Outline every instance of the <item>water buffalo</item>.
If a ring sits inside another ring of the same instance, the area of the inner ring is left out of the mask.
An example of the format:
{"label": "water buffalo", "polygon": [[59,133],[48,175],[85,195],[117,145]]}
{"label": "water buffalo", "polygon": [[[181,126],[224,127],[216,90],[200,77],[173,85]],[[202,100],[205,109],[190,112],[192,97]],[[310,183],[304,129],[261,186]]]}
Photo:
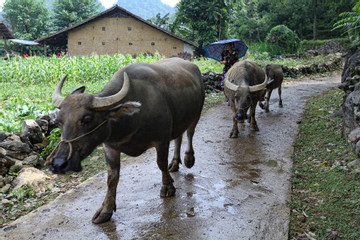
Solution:
{"label": "water buffalo", "polygon": [[[231,108],[233,112],[233,127],[229,136],[233,138],[237,138],[239,133],[237,123],[240,122],[244,122],[245,119],[249,118],[250,125],[251,129],[258,131],[259,130],[255,119],[255,110],[258,102],[265,92],[266,83],[265,74],[261,67],[255,62],[248,60],[243,60],[233,65],[225,75],[224,86],[225,94],[229,100]],[[250,107],[249,116],[247,116],[247,112]]]}
{"label": "water buffalo", "polygon": [[[78,88],[65,98],[60,95],[66,76],[59,83],[53,94],[52,103],[60,110],[58,114],[59,127],[62,131],[61,141],[58,146],[58,150],[55,156],[49,159],[50,169],[55,173],[64,173],[68,171],[81,171],[81,161],[91,153],[99,144],[103,143],[108,173],[107,193],[101,206],[92,218],[93,223],[101,223],[109,220],[116,209],[116,190],[119,178],[121,152],[131,156],[139,156],[149,148],[155,147],[157,154],[157,164],[162,173],[162,186],[160,192],[161,198],[175,195],[175,188],[168,170],[176,171],[181,163],[180,150],[183,132],[187,131],[188,144],[184,160],[186,167],[191,168],[195,162],[192,140],[203,106],[205,93],[200,71],[196,65],[179,58],[171,58],[151,63],[136,63],[120,69],[110,80],[101,92],[95,95],[84,93],[85,86]],[[168,167],[169,142],[175,138],[175,152],[171,163]]]}
{"label": "water buffalo", "polygon": [[269,112],[269,103],[271,94],[273,90],[274,89],[278,88],[279,102],[279,107],[283,107],[282,103],[281,92],[281,85],[283,81],[283,71],[281,65],[277,64],[267,64],[264,68],[268,83],[267,84],[266,89],[265,104],[263,104],[260,100],[259,102],[259,106],[267,112]]}

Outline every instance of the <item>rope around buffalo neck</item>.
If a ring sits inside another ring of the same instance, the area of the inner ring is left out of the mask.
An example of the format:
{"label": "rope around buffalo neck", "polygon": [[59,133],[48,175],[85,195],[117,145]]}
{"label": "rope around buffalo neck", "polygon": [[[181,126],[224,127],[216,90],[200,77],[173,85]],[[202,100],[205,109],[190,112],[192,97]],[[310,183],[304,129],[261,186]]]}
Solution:
{"label": "rope around buffalo neck", "polygon": [[68,156],[66,160],[67,161],[69,160],[72,154],[72,142],[73,142],[82,138],[94,132],[98,129],[103,125],[109,121],[107,120],[104,121],[92,130],[73,139],[69,140],[65,139],[61,139],[61,140],[55,147],[49,155],[46,160],[45,165],[46,166],[50,165],[52,163],[53,157],[54,154],[57,149],[61,143],[65,143],[69,144],[69,152]]}

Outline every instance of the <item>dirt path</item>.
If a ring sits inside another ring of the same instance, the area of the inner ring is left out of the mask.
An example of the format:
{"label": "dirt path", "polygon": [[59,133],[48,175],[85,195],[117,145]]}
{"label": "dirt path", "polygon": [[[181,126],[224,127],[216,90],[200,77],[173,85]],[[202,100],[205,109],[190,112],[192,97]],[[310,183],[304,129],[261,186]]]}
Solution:
{"label": "dirt path", "polygon": [[122,165],[120,182],[118,188],[117,209],[110,222],[98,225],[91,224],[91,218],[103,200],[106,190],[106,173],[101,173],[59,197],[54,201],[19,219],[0,230],[0,239],[205,239],[237,239],[287,239],[289,219],[289,209],[287,204],[289,200],[292,146],[298,130],[297,122],[301,117],[305,102],[311,97],[340,84],[340,75],[314,80],[304,80],[287,83],[283,85],[283,108],[278,108],[277,103],[278,99],[277,92],[273,92],[269,114],[257,109],[257,119],[260,132],[250,131],[247,123],[240,128],[240,136],[237,140],[228,138],[232,124],[230,108],[224,103],[211,109],[202,116],[195,134],[194,143],[196,162],[192,170],[181,166],[179,173],[172,174],[177,190],[175,198],[161,199],[159,195],[161,176],[155,161],[155,152],[150,150],[138,158],[127,158]]}

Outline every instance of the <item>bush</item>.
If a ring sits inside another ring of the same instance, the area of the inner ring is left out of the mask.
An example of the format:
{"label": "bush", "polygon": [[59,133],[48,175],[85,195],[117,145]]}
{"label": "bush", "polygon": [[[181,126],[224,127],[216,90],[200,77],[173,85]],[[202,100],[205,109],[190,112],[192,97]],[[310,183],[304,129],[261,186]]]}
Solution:
{"label": "bush", "polygon": [[270,47],[268,51],[276,55],[288,53],[296,53],[299,46],[300,40],[296,33],[284,25],[279,25],[273,28],[272,28],[270,32],[267,36],[265,41],[271,46],[268,47]]}

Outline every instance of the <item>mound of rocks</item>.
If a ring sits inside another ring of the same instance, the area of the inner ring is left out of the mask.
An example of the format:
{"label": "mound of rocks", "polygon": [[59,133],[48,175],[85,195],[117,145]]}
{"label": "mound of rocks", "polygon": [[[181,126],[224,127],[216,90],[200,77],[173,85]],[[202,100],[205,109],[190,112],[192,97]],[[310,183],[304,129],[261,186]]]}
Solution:
{"label": "mound of rocks", "polygon": [[344,137],[348,138],[350,144],[357,155],[360,156],[360,51],[360,45],[356,45],[350,49],[346,57],[344,67],[341,78],[341,85],[338,87],[345,92],[343,99],[342,108],[343,116],[342,133]]}
{"label": "mound of rocks", "polygon": [[25,120],[22,126],[21,132],[12,133],[4,132],[0,132],[0,175],[2,176],[0,179],[0,192],[5,193],[9,190],[9,185],[14,179],[13,175],[14,175],[24,168],[31,167],[40,168],[44,166],[45,160],[40,155],[41,151],[50,143],[47,137],[56,126],[56,113],[51,113],[53,114],[38,117],[34,120]]}
{"label": "mound of rocks", "polygon": [[285,76],[290,77],[295,77],[300,74],[305,75],[309,75],[319,73],[329,72],[341,67],[343,63],[342,61],[342,57],[338,54],[338,55],[334,56],[329,62],[317,64],[306,65],[298,66],[294,67],[282,66],[283,70]]}
{"label": "mound of rocks", "polygon": [[220,73],[208,72],[206,72],[202,74],[202,78],[204,83],[205,91],[208,92],[212,92],[222,90],[221,88],[222,74]]}

